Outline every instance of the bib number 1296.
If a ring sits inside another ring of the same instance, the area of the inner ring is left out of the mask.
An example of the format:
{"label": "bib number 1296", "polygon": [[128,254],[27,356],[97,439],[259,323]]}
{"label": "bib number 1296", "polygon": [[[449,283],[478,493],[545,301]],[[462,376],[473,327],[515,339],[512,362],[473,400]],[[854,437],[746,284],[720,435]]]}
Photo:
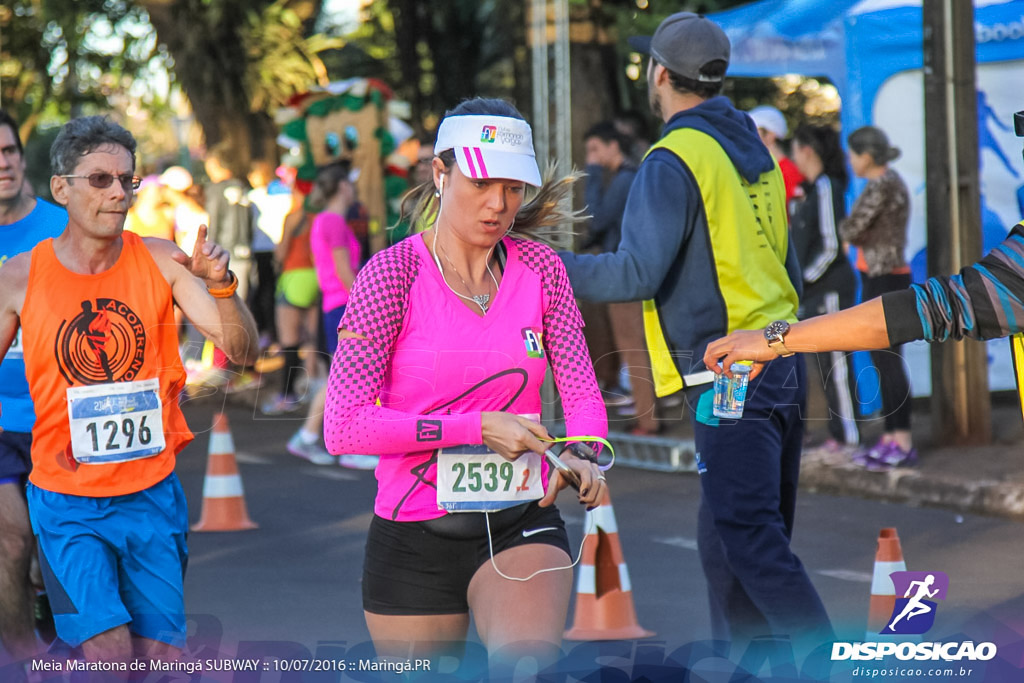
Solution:
{"label": "bib number 1296", "polygon": [[81,464],[119,463],[149,457],[160,453],[166,448],[162,420],[162,405],[159,390],[159,379],[73,387],[67,390],[69,422],[73,457]]}
{"label": "bib number 1296", "polygon": [[117,420],[105,420],[101,427],[98,422],[88,422],[85,429],[91,437],[92,450],[98,453],[101,449],[101,439],[105,439],[102,450],[113,451],[123,448],[130,451],[135,445],[146,446],[152,442],[152,430],[146,423],[148,416],[143,414],[138,420],[138,424],[136,428],[136,420],[131,417],[124,417],[119,424]]}

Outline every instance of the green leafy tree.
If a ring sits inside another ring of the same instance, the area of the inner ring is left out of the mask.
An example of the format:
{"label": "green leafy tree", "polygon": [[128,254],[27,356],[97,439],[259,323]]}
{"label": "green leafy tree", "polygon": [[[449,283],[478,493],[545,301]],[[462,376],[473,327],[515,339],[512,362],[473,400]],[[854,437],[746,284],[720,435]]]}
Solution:
{"label": "green leafy tree", "polygon": [[179,86],[189,99],[208,146],[226,141],[234,150],[239,173],[245,169],[251,156],[271,153],[275,131],[271,116],[275,108],[297,93],[326,82],[326,69],[317,55],[325,49],[339,47],[342,41],[315,34],[313,28],[323,6],[319,0],[46,0],[7,0],[0,8],[0,103],[19,117],[25,137],[44,120],[59,122],[73,116],[113,110],[128,126],[140,131],[148,130],[155,117],[167,121],[171,116],[166,100],[171,89]]}
{"label": "green leafy tree", "polygon": [[[529,1],[525,0],[373,0],[364,7],[361,26],[347,37],[349,46],[324,58],[333,77],[365,76],[380,78],[393,87],[400,98],[410,102],[414,126],[421,132],[430,132],[442,112],[464,98],[479,95],[511,98],[527,115],[531,110],[531,56],[527,29]],[[624,37],[636,33],[651,33],[668,13],[685,9],[709,12],[740,4],[740,0],[683,3],[672,6],[635,0],[569,0],[573,122],[576,129],[626,109],[646,110],[646,87],[642,72],[632,81],[625,73],[631,56]]]}
{"label": "green leafy tree", "polygon": [[431,132],[440,114],[463,99],[476,95],[508,97],[522,108],[529,108],[529,55],[525,43],[525,2],[521,0],[446,0],[442,2],[426,2],[422,0],[374,0],[363,7],[360,27],[346,36],[347,44],[344,49],[325,54],[324,59],[332,78],[369,77],[380,79],[395,91],[398,98],[410,104],[413,126],[419,134]]}
{"label": "green leafy tree", "polygon": [[131,3],[117,0],[7,0],[0,8],[0,104],[14,113],[22,125],[22,134],[26,139],[44,119],[63,120],[67,117],[109,109],[111,100],[130,95],[151,101],[156,96],[146,85],[148,72],[162,69],[162,55],[141,8]]}
{"label": "green leafy tree", "polygon": [[202,128],[208,147],[223,142],[231,148],[236,173],[243,173],[251,158],[266,156],[272,152],[275,129],[272,119],[272,109],[292,96],[324,82],[326,73],[317,53],[341,43],[311,33],[322,6],[317,0],[138,0],[146,10],[159,39],[173,60],[175,77],[188,97],[196,119]]}
{"label": "green leafy tree", "polygon": [[278,0],[260,12],[251,11],[248,15],[248,24],[242,36],[247,62],[245,86],[251,98],[250,106],[253,111],[267,111],[285,103],[296,94],[308,91],[311,85],[327,85],[329,81],[326,68],[319,54],[327,50],[344,46],[344,40],[319,34],[304,37],[306,30],[301,15],[284,0]]}

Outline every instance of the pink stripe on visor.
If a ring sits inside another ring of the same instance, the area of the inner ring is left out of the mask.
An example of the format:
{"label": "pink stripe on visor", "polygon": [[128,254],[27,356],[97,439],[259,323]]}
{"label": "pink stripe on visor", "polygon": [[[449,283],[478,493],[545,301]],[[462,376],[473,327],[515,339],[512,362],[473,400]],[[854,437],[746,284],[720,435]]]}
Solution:
{"label": "pink stripe on visor", "polygon": [[[462,147],[462,154],[466,159],[466,165],[469,169],[469,177],[474,178],[481,177],[477,174],[476,167],[473,163],[473,155],[469,154],[470,147]],[[477,154],[479,154],[480,150],[476,150]]]}
{"label": "pink stripe on visor", "polygon": [[483,156],[482,151],[479,147],[473,148],[480,171],[481,177],[485,178],[489,178],[490,176],[486,167]]}

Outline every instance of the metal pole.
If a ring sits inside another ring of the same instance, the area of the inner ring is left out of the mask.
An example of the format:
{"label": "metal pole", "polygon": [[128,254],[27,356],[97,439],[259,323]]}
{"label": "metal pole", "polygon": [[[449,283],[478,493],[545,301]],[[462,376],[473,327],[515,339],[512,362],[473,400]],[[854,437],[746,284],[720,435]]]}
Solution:
{"label": "metal pole", "polygon": [[[948,275],[981,257],[981,231],[977,109],[975,78],[975,52],[972,3],[955,0],[924,0],[922,6],[925,98],[926,160],[928,268],[929,275]],[[987,375],[987,355],[985,345],[969,341],[931,346],[932,390],[931,405],[933,436],[937,443],[988,443],[992,437]]]}
{"label": "metal pole", "polygon": [[[554,0],[555,8],[554,16],[555,22],[555,57],[554,61],[555,73],[555,150],[558,173],[563,176],[568,174],[572,167],[572,127],[571,112],[570,69],[569,18],[568,0]],[[557,247],[563,249],[572,249],[572,240],[568,230],[563,230],[557,241]],[[565,208],[571,210],[571,199],[567,199]]]}
{"label": "metal pole", "polygon": [[[561,175],[568,174],[572,166],[572,141],[570,79],[569,8],[568,0],[531,0],[531,17],[533,93],[533,125],[535,149],[543,171],[554,154],[557,172]],[[550,372],[542,388],[543,422],[551,429],[563,418]],[[572,237],[568,229],[552,241],[557,249],[572,249]],[[553,3],[554,40],[550,42],[548,31],[548,9]],[[553,79],[548,78],[553,63]]]}
{"label": "metal pole", "polygon": [[535,151],[539,159],[548,159],[550,129],[549,124],[550,105],[548,79],[547,4],[547,0],[531,0],[531,23],[530,28],[532,40],[531,56],[533,107],[533,127]]}

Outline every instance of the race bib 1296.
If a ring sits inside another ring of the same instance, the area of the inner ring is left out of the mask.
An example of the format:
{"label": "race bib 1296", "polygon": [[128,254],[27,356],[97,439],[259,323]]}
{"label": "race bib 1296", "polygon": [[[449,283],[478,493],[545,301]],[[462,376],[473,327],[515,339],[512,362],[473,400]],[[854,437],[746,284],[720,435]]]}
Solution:
{"label": "race bib 1296", "polygon": [[144,380],[74,387],[67,389],[68,411],[73,455],[76,461],[83,464],[119,463],[153,456],[163,451],[165,444],[158,378]]}

